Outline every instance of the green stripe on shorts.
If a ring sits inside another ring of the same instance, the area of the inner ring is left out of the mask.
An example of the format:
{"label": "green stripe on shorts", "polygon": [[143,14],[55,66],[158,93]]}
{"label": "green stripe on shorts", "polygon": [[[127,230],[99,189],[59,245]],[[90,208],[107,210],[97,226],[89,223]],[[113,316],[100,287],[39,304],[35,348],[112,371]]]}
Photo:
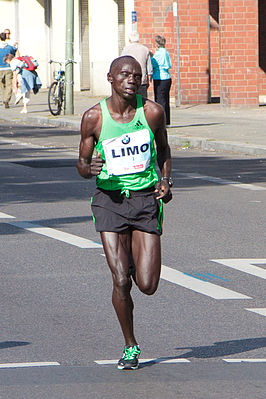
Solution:
{"label": "green stripe on shorts", "polygon": [[[92,210],[91,209],[92,214],[92,218],[95,225],[95,217]],[[90,202],[92,205],[93,199],[93,197],[90,198]]]}
{"label": "green stripe on shorts", "polygon": [[161,198],[160,201],[160,207],[158,217],[157,228],[160,232],[162,231],[163,219],[163,202]]}

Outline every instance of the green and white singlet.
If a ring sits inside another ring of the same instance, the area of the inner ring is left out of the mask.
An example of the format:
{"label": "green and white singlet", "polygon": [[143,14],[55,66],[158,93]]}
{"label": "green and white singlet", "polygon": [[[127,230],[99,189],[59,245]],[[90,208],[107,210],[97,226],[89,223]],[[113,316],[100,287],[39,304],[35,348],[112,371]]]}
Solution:
{"label": "green and white singlet", "polygon": [[158,176],[156,170],[156,152],[154,146],[154,135],[148,124],[145,116],[143,104],[141,95],[137,95],[137,108],[134,117],[132,121],[124,124],[116,122],[111,116],[107,106],[106,99],[102,100],[100,103],[102,114],[102,127],[99,139],[96,148],[98,154],[99,152],[104,162],[101,173],[96,178],[97,187],[107,190],[121,190],[121,193],[126,193],[130,190],[135,191],[142,190],[154,186],[158,180]]}

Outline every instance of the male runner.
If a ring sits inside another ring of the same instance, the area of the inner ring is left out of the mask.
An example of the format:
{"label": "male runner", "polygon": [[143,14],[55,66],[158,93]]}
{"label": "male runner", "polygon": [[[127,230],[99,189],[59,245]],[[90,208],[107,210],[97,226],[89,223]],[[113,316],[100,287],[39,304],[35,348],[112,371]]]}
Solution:
{"label": "male runner", "polygon": [[[136,283],[140,291],[148,295],[154,294],[159,282],[161,267],[161,257],[160,236],[162,232],[162,201],[166,203],[171,200],[171,157],[165,124],[165,113],[160,105],[136,94],[141,83],[141,65],[132,56],[122,56],[112,62],[107,78],[111,85],[112,92],[111,96],[92,107],[84,113],[81,125],[80,153],[77,168],[80,175],[85,178],[96,176],[97,188],[92,200],[92,211],[94,215],[96,231],[100,232],[105,254],[113,279],[113,289],[112,300],[125,340],[124,354],[118,363],[118,369],[137,369],[140,349],[134,334],[133,323],[133,301],[130,293],[132,285],[130,274],[130,258],[132,254],[136,271]],[[155,167],[157,160],[162,176],[159,183]],[[96,157],[91,157],[96,147]],[[156,144],[155,152],[154,140]]]}

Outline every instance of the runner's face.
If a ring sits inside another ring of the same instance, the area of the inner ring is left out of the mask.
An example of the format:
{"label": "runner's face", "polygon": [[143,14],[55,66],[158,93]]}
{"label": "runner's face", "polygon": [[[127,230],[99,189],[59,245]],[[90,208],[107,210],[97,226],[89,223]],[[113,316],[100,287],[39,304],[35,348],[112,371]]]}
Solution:
{"label": "runner's face", "polygon": [[140,65],[136,62],[132,60],[127,60],[115,66],[108,76],[108,80],[112,85],[113,90],[114,90],[123,97],[127,98],[131,98],[135,96],[141,83],[142,74]]}

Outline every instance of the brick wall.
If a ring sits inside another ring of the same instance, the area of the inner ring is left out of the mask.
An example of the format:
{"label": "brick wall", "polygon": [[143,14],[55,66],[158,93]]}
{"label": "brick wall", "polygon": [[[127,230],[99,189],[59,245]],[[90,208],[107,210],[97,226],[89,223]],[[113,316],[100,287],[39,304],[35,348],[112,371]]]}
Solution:
{"label": "brick wall", "polygon": [[[145,45],[154,53],[157,48],[154,39],[157,34],[162,35],[166,38],[166,48],[170,53],[172,64],[172,68],[170,71],[172,79],[172,86],[170,94],[171,97],[175,97],[177,88],[177,67],[176,32],[176,23],[173,14],[172,6],[173,2],[168,0],[146,0],[145,2],[142,0],[135,0],[135,10],[137,13],[137,24],[140,35],[140,42]],[[152,85],[149,90],[149,98],[153,95]]]}
{"label": "brick wall", "polygon": [[[215,98],[220,96],[222,105],[258,105],[259,94],[266,94],[266,0],[177,0],[179,24],[180,50],[180,91],[182,104],[192,104],[207,103],[210,95]],[[171,74],[173,82],[170,95],[177,100],[178,92],[177,19],[173,15],[173,1],[165,0],[135,0],[135,8],[138,18],[138,30],[140,34],[141,42],[154,52],[156,50],[154,38],[157,33],[166,36],[166,47],[171,56],[172,62]],[[210,72],[209,63],[208,22],[209,14],[211,23],[210,32]],[[209,94],[209,72],[211,80],[211,91]],[[151,87],[148,93],[152,93]]]}
{"label": "brick wall", "polygon": [[[208,44],[208,0],[178,0],[178,7],[180,44],[180,73],[181,101],[183,104],[190,103],[206,103],[208,100]],[[171,74],[173,82],[170,95],[177,99],[178,93],[177,68],[177,19],[173,15],[173,1],[163,0],[152,0],[144,1],[135,0],[135,8],[138,18],[138,29],[141,38],[141,42],[154,52],[156,49],[154,41],[155,34],[160,34],[166,37],[166,47],[170,54],[172,62],[172,67]]]}
{"label": "brick wall", "polygon": [[189,103],[191,104],[204,103],[208,102],[209,73],[208,56],[208,24],[209,4],[208,0],[179,0],[178,3],[179,28],[180,42],[180,68],[181,102],[184,104]]}
{"label": "brick wall", "polygon": [[221,72],[221,98],[222,104],[231,106],[238,105],[253,105],[258,104],[258,0],[220,0],[220,42]]}

